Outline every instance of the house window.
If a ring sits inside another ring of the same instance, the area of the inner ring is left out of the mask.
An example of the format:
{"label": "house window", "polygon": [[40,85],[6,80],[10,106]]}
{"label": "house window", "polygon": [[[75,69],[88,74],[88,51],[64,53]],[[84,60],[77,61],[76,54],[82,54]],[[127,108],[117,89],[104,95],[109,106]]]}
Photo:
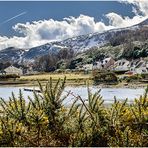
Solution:
{"label": "house window", "polygon": [[142,72],[147,72],[144,70],[142,70]]}

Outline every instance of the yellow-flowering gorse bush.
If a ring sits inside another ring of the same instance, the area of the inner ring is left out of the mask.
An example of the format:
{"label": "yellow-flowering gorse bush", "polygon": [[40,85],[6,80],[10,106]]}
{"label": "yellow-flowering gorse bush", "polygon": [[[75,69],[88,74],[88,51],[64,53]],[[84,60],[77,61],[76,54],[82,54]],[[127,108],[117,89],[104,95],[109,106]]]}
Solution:
{"label": "yellow-flowering gorse bush", "polygon": [[[54,86],[51,78],[44,88],[39,81],[39,86],[41,93],[34,92],[34,97],[32,98],[28,97],[29,101],[30,102],[26,102],[21,92],[17,99],[13,93],[7,102],[1,98],[0,105],[1,105],[0,118],[0,146],[68,146],[102,146],[107,147],[114,146],[118,147],[119,146],[140,146],[138,147],[148,146],[148,95],[147,97],[148,87],[146,90],[144,95],[137,99],[131,104],[127,103],[127,100],[120,102],[115,98],[114,103],[107,107],[106,107],[102,98],[99,91],[93,94],[92,94],[88,86],[88,97],[86,102],[79,96],[75,96],[72,92],[68,92],[66,96],[63,96],[62,94],[65,87],[65,83],[66,79],[62,80],[59,80]],[[67,98],[68,95],[72,95],[74,99],[73,103],[69,106],[64,105],[63,101]]]}

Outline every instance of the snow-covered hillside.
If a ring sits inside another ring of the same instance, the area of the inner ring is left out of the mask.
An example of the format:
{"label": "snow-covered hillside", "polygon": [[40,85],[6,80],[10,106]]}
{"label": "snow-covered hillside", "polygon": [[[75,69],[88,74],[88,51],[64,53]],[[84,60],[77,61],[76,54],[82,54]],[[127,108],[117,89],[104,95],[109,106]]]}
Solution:
{"label": "snow-covered hillside", "polygon": [[13,63],[16,62],[18,63],[25,62],[33,61],[38,57],[49,54],[50,53],[56,53],[63,48],[66,48],[71,49],[76,53],[85,51],[93,47],[98,46],[96,47],[102,46],[109,42],[111,42],[109,41],[117,36],[117,34],[122,34],[120,35],[127,33],[128,31],[137,30],[146,26],[147,24],[148,26],[148,19],[136,25],[131,27],[119,29],[110,30],[102,33],[93,33],[85,35],[83,35],[67,39],[62,41],[52,42],[47,43],[47,44],[36,47],[29,49],[24,50],[22,49],[18,49],[11,47],[0,51],[0,62],[4,62],[9,61]]}

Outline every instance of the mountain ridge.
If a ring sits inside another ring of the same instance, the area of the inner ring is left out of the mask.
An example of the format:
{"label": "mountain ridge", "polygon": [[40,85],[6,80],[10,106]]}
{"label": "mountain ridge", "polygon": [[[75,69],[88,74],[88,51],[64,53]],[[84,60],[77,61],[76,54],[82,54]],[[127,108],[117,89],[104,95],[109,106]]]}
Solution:
{"label": "mountain ridge", "polygon": [[143,28],[147,25],[148,25],[148,19],[146,19],[138,24],[130,27],[123,28],[113,29],[99,33],[97,32],[84,35],[82,35],[66,39],[61,41],[57,41],[46,43],[46,44],[31,48],[26,50],[12,47],[7,48],[0,51],[0,60],[1,64],[3,62],[9,61],[13,63],[17,63],[22,64],[26,62],[33,62],[38,58],[45,55],[52,53],[56,54],[58,52],[62,49],[64,48],[68,49],[72,49],[75,53],[80,53],[85,51],[93,47],[100,47],[110,43],[111,40],[115,38],[119,35],[120,37],[125,36],[128,32],[137,31]]}

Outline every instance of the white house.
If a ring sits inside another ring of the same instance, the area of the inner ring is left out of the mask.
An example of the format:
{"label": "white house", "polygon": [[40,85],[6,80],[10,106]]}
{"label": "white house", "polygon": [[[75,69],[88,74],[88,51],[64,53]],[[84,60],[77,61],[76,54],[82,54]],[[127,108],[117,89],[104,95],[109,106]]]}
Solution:
{"label": "white house", "polygon": [[147,73],[148,73],[148,63],[145,61],[141,59],[142,60],[137,60],[131,63],[131,67],[130,70],[133,71],[138,74]]}
{"label": "white house", "polygon": [[102,69],[102,65],[101,61],[96,61],[98,62],[94,62],[93,65],[93,69]]}
{"label": "white house", "polygon": [[22,75],[23,73],[22,69],[17,68],[13,66],[10,66],[5,69],[3,70],[7,73],[5,74],[11,74]]}
{"label": "white house", "polygon": [[93,64],[86,64],[82,66],[82,69],[85,70],[92,70],[93,68]]}
{"label": "white house", "polygon": [[114,70],[117,71],[126,71],[130,70],[130,62],[129,61],[125,59],[121,59],[121,60],[116,61],[114,65]]}
{"label": "white house", "polygon": [[144,73],[148,73],[148,69],[147,71],[146,67],[140,67],[135,69],[135,73],[140,74]]}
{"label": "white house", "polygon": [[111,57],[107,58],[103,59],[105,60],[99,61],[94,63],[93,69],[111,69],[113,66],[115,62],[113,58]]}

